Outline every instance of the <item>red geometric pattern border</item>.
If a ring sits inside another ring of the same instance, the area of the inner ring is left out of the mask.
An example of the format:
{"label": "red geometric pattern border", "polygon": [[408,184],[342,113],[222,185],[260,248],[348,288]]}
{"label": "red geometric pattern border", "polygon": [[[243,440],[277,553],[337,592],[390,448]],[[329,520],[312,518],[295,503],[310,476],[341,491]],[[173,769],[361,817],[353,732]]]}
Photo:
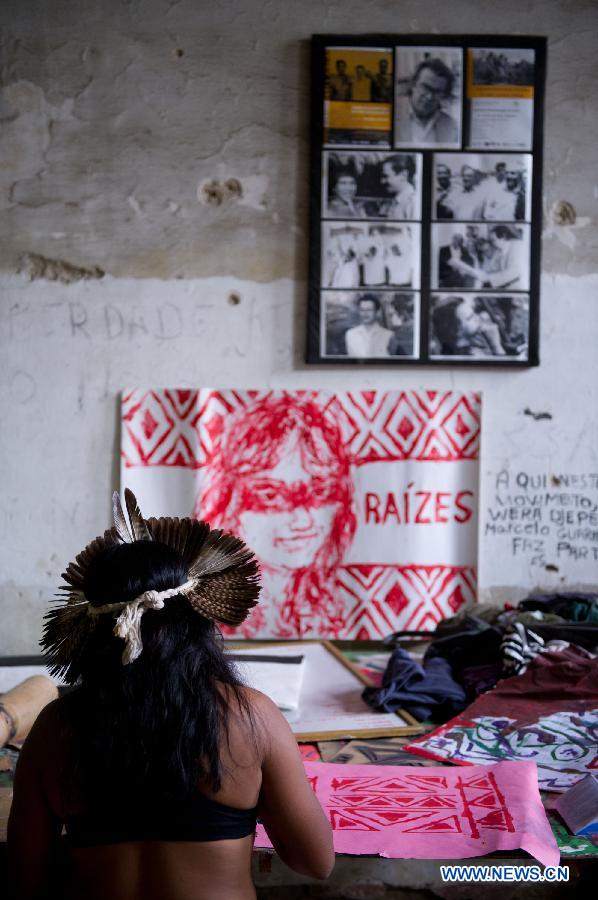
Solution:
{"label": "red geometric pattern border", "polygon": [[380,831],[389,827],[398,827],[402,833],[420,833],[467,834],[472,838],[479,838],[485,829],[513,833],[516,827],[493,773],[460,776],[452,783],[443,775],[423,773],[390,778],[370,777],[332,778],[331,791],[326,803],[333,831]]}
{"label": "red geometric pattern border", "polygon": [[333,394],[317,391],[227,391],[175,389],[171,390],[153,390],[133,389],[122,396],[122,455],[125,466],[170,466],[196,469],[203,467],[211,457],[218,439],[231,416],[248,409],[258,400],[271,396],[292,396],[299,402],[303,399],[317,402],[340,426],[347,454],[354,464],[383,461],[413,460],[452,461],[478,458],[480,431],[480,394],[443,391],[356,391]]}
{"label": "red geometric pattern border", "polygon": [[197,436],[193,431],[191,422],[196,410],[199,391],[186,390],[144,390],[134,389],[124,394],[122,400],[121,454],[125,467],[142,466],[176,466],[186,468],[195,468],[195,461],[198,457]]}
{"label": "red geometric pattern border", "polygon": [[454,615],[463,605],[476,603],[476,569],[472,567],[441,565],[405,565],[353,564],[340,567],[337,582],[346,612],[343,634],[352,639],[370,639],[379,638],[400,630],[433,630],[439,622]]}
{"label": "red geometric pattern border", "polygon": [[239,628],[220,626],[226,637],[252,639],[263,637],[327,637],[358,640],[379,639],[399,630],[433,631],[439,622],[453,615],[465,604],[471,605],[476,603],[476,569],[472,567],[441,565],[417,565],[354,564],[339,567],[336,586],[343,611],[343,620],[340,626],[322,619],[321,612],[314,608],[312,617],[306,615],[303,619],[301,633],[291,633],[280,624],[285,620],[284,601],[273,622],[266,622],[263,608],[259,606]]}

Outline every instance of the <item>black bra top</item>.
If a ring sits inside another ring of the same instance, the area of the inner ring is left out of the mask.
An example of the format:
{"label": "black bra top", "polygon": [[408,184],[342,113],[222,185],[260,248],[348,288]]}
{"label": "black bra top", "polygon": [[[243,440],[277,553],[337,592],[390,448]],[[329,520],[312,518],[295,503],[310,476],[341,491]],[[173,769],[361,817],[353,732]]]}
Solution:
{"label": "black bra top", "polygon": [[73,847],[87,847],[113,843],[154,840],[159,841],[189,841],[202,842],[244,838],[255,831],[257,808],[243,809],[227,806],[211,799],[197,791],[184,800],[138,804],[128,811],[113,808],[92,810],[67,818],[65,822],[66,842]]}

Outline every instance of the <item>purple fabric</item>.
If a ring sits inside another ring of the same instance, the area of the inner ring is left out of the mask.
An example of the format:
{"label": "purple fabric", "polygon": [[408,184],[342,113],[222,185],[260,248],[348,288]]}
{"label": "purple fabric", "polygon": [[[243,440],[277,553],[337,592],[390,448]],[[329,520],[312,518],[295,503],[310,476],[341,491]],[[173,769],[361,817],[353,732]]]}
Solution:
{"label": "purple fabric", "polygon": [[403,708],[420,721],[431,719],[438,722],[444,722],[465,708],[467,701],[463,688],[455,682],[452,676],[450,664],[443,657],[435,657],[426,662],[425,669],[420,665],[401,647],[396,647],[391,655],[383,676],[381,688],[368,687],[364,689],[362,697],[373,708],[389,712]]}

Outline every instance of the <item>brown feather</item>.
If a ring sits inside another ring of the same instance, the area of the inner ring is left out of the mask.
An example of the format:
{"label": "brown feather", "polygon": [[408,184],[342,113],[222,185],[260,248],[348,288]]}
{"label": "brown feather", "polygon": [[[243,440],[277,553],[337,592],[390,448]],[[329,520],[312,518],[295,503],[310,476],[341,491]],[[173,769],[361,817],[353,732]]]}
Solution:
{"label": "brown feather", "polygon": [[176,550],[189,567],[198,556],[209,532],[209,527],[206,523],[191,519],[163,518],[151,518],[146,521],[153,539],[164,543]]}
{"label": "brown feather", "polygon": [[120,538],[123,543],[131,543],[133,539],[125,517],[119,493],[115,491],[112,498],[113,504],[113,510],[114,526]]}
{"label": "brown feather", "polygon": [[151,535],[141,513],[134,494],[129,488],[125,488],[125,502],[129,519],[130,528],[134,541],[151,540]]}
{"label": "brown feather", "polygon": [[43,636],[40,642],[45,654],[50,671],[56,676],[61,677],[68,683],[73,683],[79,678],[81,658],[88,640],[96,626],[96,620],[88,615],[86,602],[73,605],[64,605],[54,608],[44,616],[45,621]]}
{"label": "brown feather", "polygon": [[107,547],[120,542],[119,536],[115,528],[106,531],[102,536],[96,538],[82,551],[78,554],[74,562],[70,563],[67,568],[62,574],[62,578],[69,584],[75,587],[82,588],[87,570],[91,561],[99,552]]}
{"label": "brown feather", "polygon": [[243,563],[252,558],[252,553],[240,539],[230,534],[217,530],[209,531],[197,557],[190,567],[190,574],[194,577],[208,576]]}
{"label": "brown feather", "polygon": [[251,608],[257,604],[260,588],[257,560],[245,547],[245,558],[242,562],[200,579],[195,589],[187,598],[194,609],[210,619],[233,625],[240,624],[247,616]]}

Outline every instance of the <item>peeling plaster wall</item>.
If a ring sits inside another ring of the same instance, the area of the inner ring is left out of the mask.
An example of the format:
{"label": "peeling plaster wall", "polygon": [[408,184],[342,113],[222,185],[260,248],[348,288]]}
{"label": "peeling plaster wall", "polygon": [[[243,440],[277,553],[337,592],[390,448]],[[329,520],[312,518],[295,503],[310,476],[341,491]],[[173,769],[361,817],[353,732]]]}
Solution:
{"label": "peeling plaster wall", "polygon": [[[6,0],[0,9],[3,89],[0,110],[0,340],[2,349],[0,459],[2,489],[0,520],[0,653],[35,652],[43,608],[66,561],[109,522],[109,494],[117,482],[118,392],[132,384],[351,388],[406,387],[482,389],[484,396],[480,585],[482,598],[515,599],[533,588],[596,584],[598,527],[587,504],[598,504],[598,418],[592,396],[598,379],[598,238],[596,229],[598,120],[597,69],[598,7],[593,0],[536,3],[403,0],[282,2],[225,0],[212,8],[190,0],[79,0],[75,7],[64,0]],[[308,38],[313,32],[428,31],[545,34],[550,38],[546,128],[541,367],[525,371],[318,369],[302,364],[305,302],[309,69]],[[515,532],[497,533],[495,524],[534,525],[518,511],[543,492],[542,479],[563,489],[546,512],[551,536],[523,535],[536,545],[515,547]],[[576,222],[558,226],[553,211],[561,200],[572,204]],[[588,529],[559,550],[558,528]],[[578,517],[572,526],[549,519],[571,515]]]}
{"label": "peeling plaster wall", "polygon": [[[212,5],[191,0],[78,0],[76,10],[65,0],[4,0],[2,7],[2,169],[0,175],[0,269],[12,272],[21,253],[32,252],[82,265],[96,265],[116,277],[190,278],[225,274],[260,282],[301,277],[305,269],[307,146],[309,85],[308,38],[312,32],[404,31],[542,33],[550,36],[550,74],[546,136],[546,209],[562,198],[571,201],[584,227],[571,231],[573,246],[552,232],[545,243],[545,271],[582,274],[592,270],[598,247],[598,234],[588,226],[597,200],[595,147],[598,140],[596,39],[598,11],[595,0],[520,2],[397,0],[322,2],[315,0],[228,0]],[[197,201],[197,186],[233,177],[241,183],[244,194],[215,207]]]}

